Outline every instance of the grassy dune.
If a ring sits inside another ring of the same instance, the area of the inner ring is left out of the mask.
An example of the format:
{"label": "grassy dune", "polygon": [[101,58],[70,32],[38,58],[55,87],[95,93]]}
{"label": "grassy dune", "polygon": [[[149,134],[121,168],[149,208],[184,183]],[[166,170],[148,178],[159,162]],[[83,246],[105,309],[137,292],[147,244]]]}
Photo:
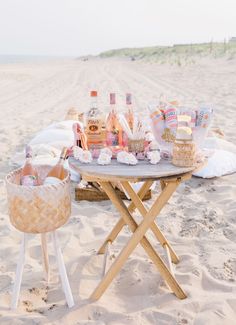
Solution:
{"label": "grassy dune", "polygon": [[161,63],[167,63],[181,65],[190,63],[195,63],[199,58],[210,57],[215,58],[219,58],[224,57],[229,60],[236,58],[236,42],[227,42],[217,43],[209,42],[211,43],[193,44],[178,44],[171,46],[157,46],[153,47],[133,48],[127,48],[111,50],[104,52],[99,55],[102,58],[117,57],[121,57],[132,58],[136,60],[142,60]]}

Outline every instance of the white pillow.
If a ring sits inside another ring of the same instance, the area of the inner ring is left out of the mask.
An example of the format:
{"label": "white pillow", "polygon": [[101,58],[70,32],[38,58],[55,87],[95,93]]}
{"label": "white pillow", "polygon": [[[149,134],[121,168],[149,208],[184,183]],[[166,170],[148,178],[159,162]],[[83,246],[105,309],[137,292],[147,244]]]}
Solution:
{"label": "white pillow", "polygon": [[[46,129],[44,129],[37,134],[29,143],[29,145],[33,146],[40,145],[49,145],[61,151],[63,147],[70,147],[73,145],[74,141],[74,134],[72,129],[72,125],[76,122],[72,120],[67,120],[49,125]],[[82,128],[82,124],[80,122],[81,126]],[[79,123],[78,120],[77,123]]]}
{"label": "white pillow", "polygon": [[205,140],[204,145],[204,149],[214,149],[225,150],[229,152],[232,152],[236,154],[236,145],[224,139],[219,138],[215,137],[207,137]]}
{"label": "white pillow", "polygon": [[[32,147],[35,158],[35,163],[40,163],[44,161],[47,163],[51,160],[53,164],[54,161],[53,158],[57,157],[57,160],[63,147],[71,147],[74,142],[74,136],[72,128],[72,124],[79,121],[67,120],[68,121],[63,121],[51,124],[46,128],[39,132],[29,143]],[[24,151],[15,153],[11,159],[11,164],[20,166],[24,163],[25,159],[25,152]]]}
{"label": "white pillow", "polygon": [[47,129],[43,130],[36,135],[29,143],[29,145],[38,145],[45,144],[43,145],[50,144],[48,145],[54,144],[51,146],[58,148],[56,149],[60,149],[60,143],[62,143],[61,146],[65,145],[68,147],[72,146],[73,144],[74,139],[73,132],[72,130],[62,129],[58,129],[50,128],[52,129]]}
{"label": "white pillow", "polygon": [[209,178],[218,177],[236,172],[236,154],[233,153],[228,151],[222,150],[218,150],[216,149],[214,153],[208,160],[207,165],[197,172],[193,174],[195,176],[205,178]]}

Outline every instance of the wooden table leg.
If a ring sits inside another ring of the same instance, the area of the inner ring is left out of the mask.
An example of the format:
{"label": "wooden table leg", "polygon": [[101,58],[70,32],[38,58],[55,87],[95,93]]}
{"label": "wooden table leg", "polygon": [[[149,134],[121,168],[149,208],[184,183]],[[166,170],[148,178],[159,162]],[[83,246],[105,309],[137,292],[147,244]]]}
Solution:
{"label": "wooden table leg", "polygon": [[164,180],[160,180],[161,190],[163,191],[166,186],[166,184]]}
{"label": "wooden table leg", "polygon": [[[140,190],[137,193],[138,197],[142,200],[145,195],[148,191],[152,185],[153,183],[153,181],[146,181],[142,186]],[[135,211],[136,207],[134,203],[132,201],[128,207],[129,212],[131,213]]]}
{"label": "wooden table leg", "polygon": [[[107,243],[110,242],[112,243],[116,238],[122,229],[125,224],[125,223],[122,217],[116,224],[98,251],[98,254],[104,254]],[[138,192],[138,197],[142,200],[145,195],[150,188],[153,183],[153,181],[146,181]],[[133,202],[131,202],[128,208],[129,211],[132,212],[136,209],[136,207]]]}
{"label": "wooden table leg", "polygon": [[[121,182],[121,183],[123,187],[129,195],[135,206],[136,206],[143,218],[145,218],[146,215],[148,211],[147,210],[143,203],[137,195],[130,184],[126,181],[125,182]],[[163,234],[154,221],[150,228],[156,237],[159,242],[160,242],[162,246],[167,245],[170,251],[171,259],[173,263],[177,264],[179,261],[179,259],[173,248],[171,246]]]}
{"label": "wooden table leg", "polygon": [[132,217],[124,203],[117,195],[112,185],[108,182],[101,182],[101,185],[110,199],[121,214],[126,224],[129,225],[130,229],[134,232],[127,244],[122,250],[107,272],[102,280],[92,294],[91,299],[95,300],[99,299],[114,278],[121,269],[123,265],[132,252],[139,243],[141,244],[158,269],[161,275],[178,298],[182,299],[186,298],[186,295],[159,255],[156,252],[145,236],[145,234],[153,222],[155,218],[160,212],[178,186],[179,181],[169,183],[157,199],[139,226]]}

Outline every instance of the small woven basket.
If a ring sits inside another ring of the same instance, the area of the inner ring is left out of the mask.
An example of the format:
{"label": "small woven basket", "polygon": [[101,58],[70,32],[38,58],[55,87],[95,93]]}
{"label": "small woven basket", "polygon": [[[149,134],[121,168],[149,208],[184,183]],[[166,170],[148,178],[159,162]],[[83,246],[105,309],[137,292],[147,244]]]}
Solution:
{"label": "small woven basket", "polygon": [[172,162],[175,166],[184,167],[190,167],[194,165],[195,163],[196,157],[195,153],[196,155],[195,143],[191,140],[175,140],[173,150],[173,155]]}
{"label": "small woven basket", "polygon": [[134,152],[138,153],[140,152],[144,152],[145,146],[145,141],[144,139],[134,140],[129,139],[128,142],[128,151],[130,152]]}
{"label": "small woven basket", "polygon": [[[78,201],[86,200],[87,201],[98,201],[109,200],[109,198],[105,192],[94,188],[75,188],[75,200]],[[126,200],[127,198],[124,192],[123,192],[116,188],[115,190],[117,195],[123,200]],[[152,195],[152,193],[150,189],[146,194],[142,200],[144,201],[147,200],[151,199]]]}
{"label": "small woven basket", "polygon": [[[70,177],[68,172],[65,179],[58,184],[37,186],[25,186],[19,185],[20,183],[21,168],[10,172],[6,177],[6,185],[10,220],[13,226],[19,230],[26,233],[41,233],[53,231],[66,223],[71,213]],[[51,168],[50,166],[37,166],[36,168],[40,178],[43,180]]]}

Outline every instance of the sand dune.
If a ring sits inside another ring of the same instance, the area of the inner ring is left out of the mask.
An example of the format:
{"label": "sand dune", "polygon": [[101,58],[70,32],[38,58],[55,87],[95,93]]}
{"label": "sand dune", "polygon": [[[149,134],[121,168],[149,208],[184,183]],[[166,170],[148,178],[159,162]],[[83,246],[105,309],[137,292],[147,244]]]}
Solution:
{"label": "sand dune", "polygon": [[[66,307],[63,293],[59,284],[54,257],[50,246],[50,258],[53,270],[52,281],[48,289],[43,279],[40,244],[38,236],[30,236],[18,311],[12,313],[9,309],[10,294],[19,249],[20,233],[11,226],[8,218],[6,197],[3,180],[9,168],[9,159],[16,150],[22,148],[34,134],[53,121],[62,120],[68,108],[72,105],[84,112],[89,106],[89,91],[93,88],[98,89],[101,107],[108,111],[108,94],[113,91],[118,94],[118,104],[120,109],[124,109],[124,94],[129,91],[134,95],[134,106],[137,111],[143,111],[150,100],[157,99],[163,92],[168,98],[179,99],[182,103],[194,105],[203,102],[212,102],[215,108],[214,125],[224,130],[226,139],[236,144],[235,118],[236,96],[236,60],[202,60],[195,64],[182,67],[128,61],[119,59],[94,59],[86,62],[78,60],[60,61],[32,64],[16,64],[0,65],[0,194],[0,236],[1,240],[0,255],[0,324],[113,324],[169,324],[234,324],[236,317],[236,225],[236,174],[216,179],[204,180],[195,178],[181,185],[158,219],[158,223],[174,247],[181,261],[175,268],[176,276],[189,296],[180,302],[169,290],[141,247],[137,248],[113,283],[98,302],[90,304],[87,299],[99,280],[102,269],[102,257],[96,255],[96,250],[118,218],[117,212],[109,202],[95,203],[73,202],[72,216],[66,226],[60,229],[59,235],[76,305],[71,311]],[[116,255],[130,235],[129,230],[125,228],[113,247],[112,252]],[[150,234],[151,241],[155,242],[154,237]],[[163,248],[156,246],[162,254]]]}

